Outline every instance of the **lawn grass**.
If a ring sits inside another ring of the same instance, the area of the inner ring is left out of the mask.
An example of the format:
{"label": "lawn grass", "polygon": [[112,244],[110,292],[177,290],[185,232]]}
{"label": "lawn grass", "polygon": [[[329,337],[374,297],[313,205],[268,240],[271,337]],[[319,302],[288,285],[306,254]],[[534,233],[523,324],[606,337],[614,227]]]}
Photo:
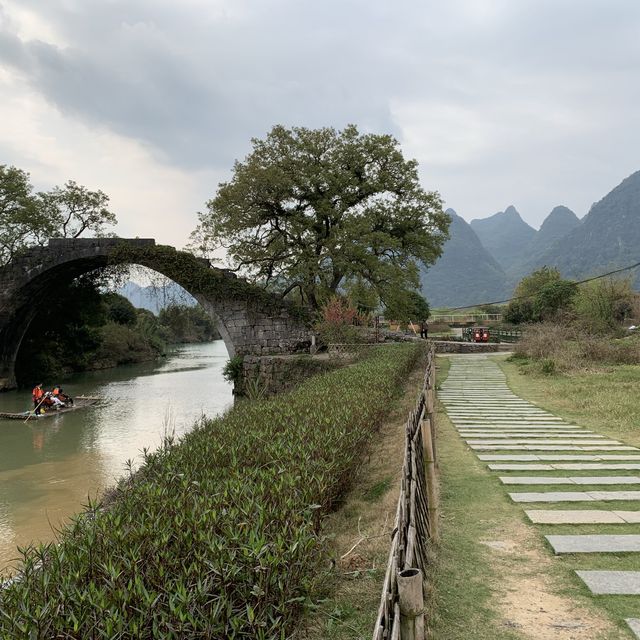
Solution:
{"label": "lawn grass", "polygon": [[509,385],[515,393],[545,409],[595,432],[622,440],[629,444],[640,445],[640,365],[621,365],[609,367],[604,370],[575,372],[570,374],[542,375],[527,366],[527,360],[498,356],[494,359],[499,363],[507,376]]}

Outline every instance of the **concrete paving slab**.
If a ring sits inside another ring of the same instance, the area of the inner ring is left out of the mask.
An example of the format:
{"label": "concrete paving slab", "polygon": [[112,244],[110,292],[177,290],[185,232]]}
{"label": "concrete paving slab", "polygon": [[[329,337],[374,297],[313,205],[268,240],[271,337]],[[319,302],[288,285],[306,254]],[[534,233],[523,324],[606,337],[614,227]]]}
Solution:
{"label": "concrete paving slab", "polygon": [[635,460],[640,462],[640,456],[623,456],[584,454],[479,454],[478,459],[485,461],[579,461],[598,461],[610,458],[618,458]]}
{"label": "concrete paving slab", "polygon": [[[496,424],[489,425],[477,424],[469,425],[471,424],[457,425],[454,422],[454,426],[459,429],[476,429],[480,428],[485,429],[489,426],[492,428],[503,428],[506,430],[513,428],[532,428],[539,429],[553,427],[554,425],[538,425],[534,426],[520,423],[513,424],[495,425]],[[567,426],[565,425],[555,425],[557,426]]]}
{"label": "concrete paving slab", "polygon": [[562,425],[549,425],[545,426],[531,425],[506,426],[502,425],[476,425],[474,426],[464,425],[455,428],[459,431],[472,432],[482,432],[486,431],[495,433],[528,431],[538,433],[580,433],[597,435],[601,437],[606,437],[599,434],[595,434],[591,431],[578,426]]}
{"label": "concrete paving slab", "polygon": [[640,619],[636,618],[629,618],[625,619],[631,631],[635,634],[636,638],[640,638]]}
{"label": "concrete paving slab", "polygon": [[[536,440],[547,439],[577,438],[580,440],[593,440],[593,437],[582,435],[577,435],[570,433],[532,433],[528,432],[518,433],[495,433],[497,432],[487,433],[483,431],[479,433],[470,433],[467,431],[461,431],[459,434],[461,438],[467,439],[472,438],[479,440],[496,440],[499,438],[503,440],[514,440],[524,438],[532,438]],[[601,443],[601,440],[596,441]]]}
{"label": "concrete paving slab", "polygon": [[595,500],[588,493],[584,492],[525,492],[521,493],[509,493],[510,498],[515,502],[519,503],[554,502],[590,502]]}
{"label": "concrete paving slab", "polygon": [[569,477],[547,476],[501,476],[500,479],[503,484],[535,485],[556,484],[591,485],[600,485],[604,484],[609,485],[640,484],[640,477],[634,476],[581,476]]}
{"label": "concrete paving slab", "polygon": [[543,470],[580,471],[605,470],[609,471],[636,470],[640,470],[640,463],[620,463],[616,464],[604,463],[569,463],[551,464],[535,463],[527,464],[510,463],[500,464],[489,464],[488,468],[494,471],[538,471]]}
{"label": "concrete paving slab", "polygon": [[578,444],[586,446],[596,446],[603,445],[610,446],[624,444],[619,441],[606,438],[604,439],[594,439],[593,437],[581,438],[575,438],[570,435],[563,435],[552,438],[546,438],[542,434],[529,439],[526,435],[509,438],[495,438],[491,435],[485,438],[481,436],[473,435],[463,438],[471,443],[478,444],[489,444],[494,443],[499,444],[503,443],[524,444]]}
{"label": "concrete paving slab", "polygon": [[533,492],[509,493],[509,495],[514,502],[523,503],[546,502],[580,502],[603,501],[636,501],[640,500],[640,491],[591,491],[587,492]]}
{"label": "concrete paving slab", "polygon": [[547,476],[502,476],[498,479],[505,485],[552,485],[559,484],[563,485],[570,484],[574,484],[570,478],[555,477]]}
{"label": "concrete paving slab", "polygon": [[548,510],[541,509],[537,510],[526,510],[525,513],[532,523],[541,524],[624,524],[625,520],[613,511],[597,510]]}
{"label": "concrete paving slab", "polygon": [[596,500],[608,501],[611,500],[640,500],[640,491],[591,491],[587,492]]}
{"label": "concrete paving slab", "polygon": [[568,460],[568,459],[585,461],[590,460],[613,461],[636,461],[640,462],[640,455],[624,454],[599,454],[601,455],[593,454],[578,454],[563,456],[559,456],[552,454],[541,454],[536,457],[541,460]]}
{"label": "concrete paving slab", "polygon": [[592,593],[596,595],[614,594],[621,595],[640,595],[640,572],[636,571],[609,571],[579,570],[575,572],[585,583]]}
{"label": "concrete paving slab", "polygon": [[531,471],[554,471],[554,466],[547,464],[534,464],[489,464],[488,468],[493,471],[524,471],[522,470]]}
{"label": "concrete paving slab", "polygon": [[612,451],[637,450],[637,448],[623,445],[617,445],[609,446],[605,445],[599,446],[558,445],[537,444],[519,445],[496,444],[492,445],[480,444],[469,445],[471,449],[479,451],[493,450],[498,451],[502,450],[517,451],[581,451],[585,452],[600,451]]}
{"label": "concrete paving slab", "polygon": [[627,475],[628,476],[574,476],[570,478],[576,485],[590,485],[607,484],[612,485],[635,484],[640,484],[640,477]]}
{"label": "concrete paving slab", "polygon": [[552,465],[554,469],[565,471],[574,471],[578,470],[582,471],[599,470],[615,471],[618,470],[640,470],[640,463],[558,463]]}
{"label": "concrete paving slab", "polygon": [[619,511],[615,510],[617,511],[613,511],[614,514],[621,518],[627,523],[640,523],[640,511]]}
{"label": "concrete paving slab", "polygon": [[593,446],[612,446],[622,444],[617,441],[610,440],[598,441],[574,439],[547,439],[543,438],[537,439],[520,438],[510,439],[495,439],[493,438],[485,439],[474,438],[464,439],[468,444],[493,445],[491,444],[502,445],[520,444],[531,445],[553,445],[557,446],[566,444],[570,445]]}
{"label": "concrete paving slab", "polygon": [[602,447],[583,446],[585,447],[575,447],[581,451],[637,451],[639,447],[630,447],[626,445],[615,445],[611,446],[605,445],[600,446]]}
{"label": "concrete paving slab", "polygon": [[539,461],[539,456],[532,454],[478,454],[478,459],[482,461],[499,461],[499,460],[524,462],[529,461]]}
{"label": "concrete paving slab", "polygon": [[546,535],[545,537],[553,548],[556,554],[567,553],[611,553],[634,552],[640,551],[640,535],[630,534],[605,534],[601,535],[593,534],[588,535]]}
{"label": "concrete paving slab", "polygon": [[579,451],[583,448],[573,445],[558,446],[544,445],[533,446],[529,445],[470,445],[470,448],[476,451],[480,451],[493,450],[498,451],[502,450],[517,451],[529,451],[533,450],[550,451]]}
{"label": "concrete paving slab", "polygon": [[522,433],[523,434],[515,433],[502,434],[488,433],[477,433],[479,434],[459,433],[460,437],[466,441],[471,440],[493,441],[498,440],[505,442],[516,440],[532,440],[537,443],[546,440],[552,440],[552,443],[562,442],[568,439],[577,440],[576,444],[579,443],[594,443],[601,444],[604,440],[594,440],[593,438],[584,436],[575,436],[571,434],[550,434],[544,433],[540,434]]}

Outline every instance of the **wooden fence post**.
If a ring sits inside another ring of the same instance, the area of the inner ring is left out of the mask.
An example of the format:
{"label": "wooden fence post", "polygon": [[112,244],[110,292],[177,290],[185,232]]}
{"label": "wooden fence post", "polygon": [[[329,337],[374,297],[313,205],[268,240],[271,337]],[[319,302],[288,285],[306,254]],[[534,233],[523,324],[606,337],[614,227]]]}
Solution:
{"label": "wooden fence post", "polygon": [[400,640],[425,640],[424,623],[424,612],[423,581],[421,569],[411,568],[399,573],[397,579],[400,613]]}
{"label": "wooden fence post", "polygon": [[432,436],[431,419],[428,415],[425,415],[421,425],[422,431],[424,462],[425,467],[424,472],[426,476],[427,506],[429,515],[430,533],[432,539],[436,539],[438,534],[437,484],[433,442]]}

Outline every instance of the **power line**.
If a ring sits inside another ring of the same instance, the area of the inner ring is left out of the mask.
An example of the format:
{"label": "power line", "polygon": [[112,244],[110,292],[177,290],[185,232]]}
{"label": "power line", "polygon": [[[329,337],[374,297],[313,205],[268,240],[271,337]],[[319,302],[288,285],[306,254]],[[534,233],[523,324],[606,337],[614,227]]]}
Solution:
{"label": "power line", "polygon": [[[481,306],[485,306],[503,304],[516,300],[529,298],[534,296],[537,294],[527,294],[529,295],[515,296],[505,300],[472,304],[470,305],[451,308],[447,308],[451,311],[461,310],[473,308]],[[576,282],[574,283],[577,285],[583,284],[589,282],[609,276],[636,268],[640,266],[640,262],[639,262],[632,265],[625,267],[603,274]]]}

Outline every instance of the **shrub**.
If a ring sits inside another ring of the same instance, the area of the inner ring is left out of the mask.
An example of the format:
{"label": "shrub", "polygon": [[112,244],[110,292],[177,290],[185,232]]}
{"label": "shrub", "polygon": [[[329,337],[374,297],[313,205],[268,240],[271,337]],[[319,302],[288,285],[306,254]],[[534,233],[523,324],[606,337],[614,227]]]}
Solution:
{"label": "shrub", "polygon": [[337,296],[333,296],[325,305],[321,310],[321,320],[316,324],[315,328],[322,343],[326,344],[362,342],[363,338],[362,333],[354,324],[359,323],[359,316],[358,311],[351,303],[348,299]]}
{"label": "shrub", "polygon": [[228,360],[223,369],[222,374],[224,379],[236,385],[240,382],[243,372],[243,365],[244,357],[236,355]]}
{"label": "shrub", "polygon": [[551,358],[544,358],[540,363],[540,368],[543,374],[548,375],[553,375],[556,371],[556,362]]}
{"label": "shrub", "polygon": [[620,328],[621,324],[634,310],[636,293],[632,289],[630,280],[608,278],[597,280],[581,285],[574,301],[574,308],[576,315],[576,323],[582,330],[592,334],[610,334]]}
{"label": "shrub", "polygon": [[522,279],[516,288],[514,294],[518,299],[512,300],[506,308],[504,317],[507,322],[517,324],[546,321],[550,321],[557,318],[560,313],[569,309],[578,287],[574,282],[561,279],[559,270],[545,266]]}
{"label": "shrub", "polygon": [[108,508],[93,504],[62,533],[59,544],[24,550],[23,576],[0,592],[0,637],[18,640],[53,638],[149,639],[156,638],[254,638],[258,640],[280,640],[287,636],[319,569],[322,548],[320,530],[322,518],[344,492],[408,370],[423,352],[419,344],[373,348],[372,356],[350,367],[330,372],[300,385],[294,392],[261,402],[241,403],[224,417],[204,422],[177,445],[169,440],[157,452],[145,454],[145,465],[136,476],[120,483]]}

